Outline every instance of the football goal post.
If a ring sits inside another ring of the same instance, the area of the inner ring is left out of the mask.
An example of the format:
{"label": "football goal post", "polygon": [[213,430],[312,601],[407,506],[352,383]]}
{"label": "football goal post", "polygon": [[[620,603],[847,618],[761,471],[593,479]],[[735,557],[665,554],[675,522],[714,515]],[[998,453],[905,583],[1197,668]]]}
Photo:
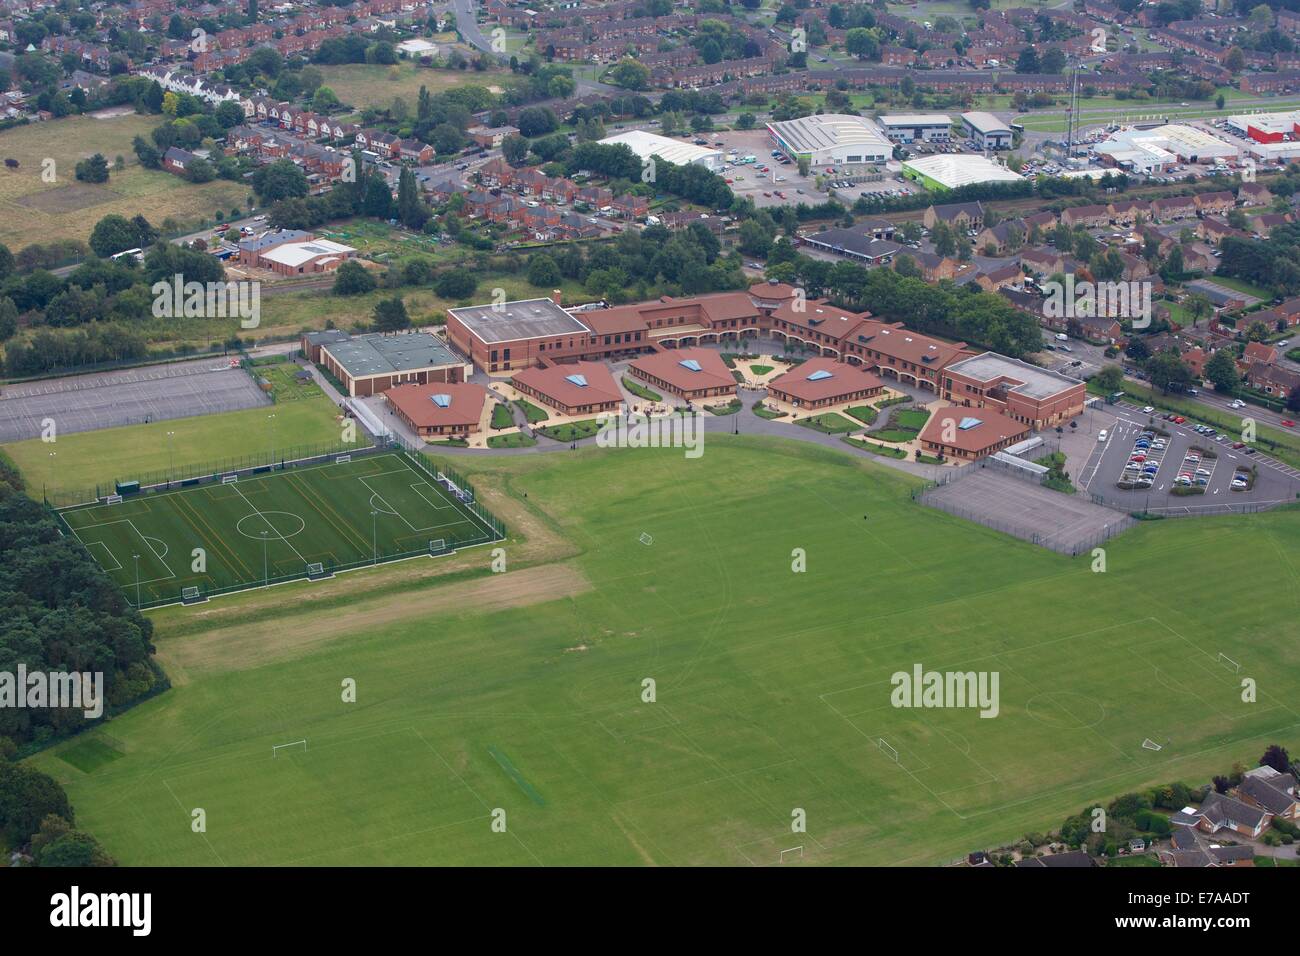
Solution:
{"label": "football goal post", "polygon": [[272,751],[273,753],[273,759],[281,750],[288,750],[292,752],[298,749],[305,753],[307,749],[307,740],[303,739],[298,741],[277,745],[273,745]]}
{"label": "football goal post", "polygon": [[238,481],[238,474],[230,474],[222,477],[221,482],[223,485],[235,483]]}
{"label": "football goal post", "polygon": [[327,573],[322,562],[316,562],[307,564],[307,575],[310,580],[317,580],[323,578],[333,576]]}
{"label": "football goal post", "polygon": [[431,539],[429,542],[429,548],[430,554],[436,555],[442,553],[447,550],[445,539]]}
{"label": "football goal post", "polygon": [[878,738],[878,747],[885,755],[897,763],[899,760],[899,755],[896,749],[891,746],[882,738]]}
{"label": "football goal post", "polygon": [[181,594],[182,604],[188,604],[197,603],[204,600],[201,590],[198,586],[186,586],[182,588]]}
{"label": "football goal post", "polygon": [[804,847],[801,845],[794,847],[781,850],[779,856],[779,861],[782,865],[786,862],[788,854],[794,860],[802,860]]}
{"label": "football goal post", "polygon": [[337,456],[334,460],[335,464],[347,463],[351,461],[352,457],[351,454]]}
{"label": "football goal post", "polygon": [[122,503],[124,499],[122,495],[118,494],[111,494],[106,497],[105,503],[110,505]]}
{"label": "football goal post", "polygon": [[1217,659],[1219,663],[1235,672],[1240,672],[1240,667],[1239,663],[1220,652]]}
{"label": "football goal post", "polygon": [[1144,749],[1155,751],[1159,751],[1163,749],[1163,746],[1147,738],[1146,737],[1142,743],[1143,750]]}

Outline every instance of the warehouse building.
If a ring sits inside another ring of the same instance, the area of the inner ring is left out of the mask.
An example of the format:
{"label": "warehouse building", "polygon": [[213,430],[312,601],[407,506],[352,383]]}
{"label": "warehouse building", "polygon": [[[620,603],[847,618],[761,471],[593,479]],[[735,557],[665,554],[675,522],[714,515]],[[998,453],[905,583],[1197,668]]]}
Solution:
{"label": "warehouse building", "polygon": [[1156,147],[1170,154],[1183,163],[1210,163],[1218,159],[1229,160],[1238,158],[1240,152],[1237,147],[1199,128],[1180,124],[1168,124],[1148,129],[1131,128],[1118,131],[1094,149],[1099,155],[1114,155],[1117,149],[1132,148],[1136,145],[1144,147]]}
{"label": "warehouse building", "polygon": [[948,143],[951,137],[951,118],[944,114],[892,114],[878,117],[877,122],[891,141],[901,143],[925,142],[934,143]]}
{"label": "warehouse building", "polygon": [[903,176],[916,182],[928,189],[938,191],[954,189],[962,186],[995,182],[1021,182],[1024,178],[999,164],[979,155],[959,154],[942,154],[906,160],[902,164]]}
{"label": "warehouse building", "polygon": [[604,145],[627,145],[643,162],[652,156],[677,165],[699,165],[715,172],[721,171],[725,164],[723,153],[715,149],[709,149],[641,130],[630,130],[599,140]]}
{"label": "warehouse building", "polygon": [[795,161],[806,159],[813,170],[831,167],[850,167],[870,165],[883,165],[893,157],[893,144],[874,124],[862,117],[840,114],[824,114],[768,124],[767,129],[775,145]]}
{"label": "warehouse building", "polygon": [[1008,125],[989,112],[966,112],[961,115],[962,128],[966,136],[974,141],[979,148],[989,150],[1002,150],[1012,148],[1013,132]]}

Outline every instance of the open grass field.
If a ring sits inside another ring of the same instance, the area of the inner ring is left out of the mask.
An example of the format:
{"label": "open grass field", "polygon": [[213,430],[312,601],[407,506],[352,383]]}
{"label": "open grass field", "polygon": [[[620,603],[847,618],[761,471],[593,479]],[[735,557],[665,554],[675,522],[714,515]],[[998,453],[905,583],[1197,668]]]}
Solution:
{"label": "open grass field", "polygon": [[[185,486],[112,504],[95,504],[61,512],[69,529],[137,606],[180,599],[182,588],[197,587],[205,594],[301,576],[318,563],[326,572],[370,561],[377,563],[420,552],[433,553],[490,540],[495,535],[413,456],[398,452],[344,458],[326,464],[240,476],[237,480]],[[195,570],[195,549],[203,551],[203,565]]]}
{"label": "open grass field", "polygon": [[[97,486],[107,486],[118,480],[145,480],[146,475],[174,470],[176,474],[228,462],[238,468],[240,459],[276,451],[290,458],[292,450],[340,445],[345,437],[336,406],[313,384],[314,392],[276,405],[92,431],[60,435],[54,444],[35,439],[2,445],[0,451],[20,468],[31,492],[39,498],[43,488],[53,491],[94,491]],[[356,429],[356,436],[365,436],[364,429]],[[287,388],[305,388],[294,384]]]}
{"label": "open grass field", "polygon": [[[219,180],[200,185],[186,183],[163,171],[141,168],[130,145],[135,135],[147,137],[161,119],[128,113],[100,119],[89,116],[72,117],[5,130],[0,155],[20,161],[17,170],[0,169],[0,241],[15,251],[34,242],[47,242],[57,239],[88,239],[95,222],[112,212],[129,218],[141,212],[157,227],[170,217],[180,226],[210,219],[217,209],[245,208],[250,192],[246,185]],[[104,154],[110,166],[110,180],[104,184],[82,184],[74,178],[75,163],[97,152]],[[55,182],[42,181],[42,162],[54,159]],[[118,155],[124,158],[126,166],[121,172],[111,169]]]}
{"label": "open grass field", "polygon": [[[507,573],[489,574],[487,551],[457,579],[372,599],[346,589],[430,566],[419,561],[154,613],[160,659],[176,679],[173,689],[112,721],[109,754],[70,740],[32,759],[66,785],[79,819],[122,864],[743,864],[795,864],[933,864],[1055,826],[1091,802],[1165,780],[1205,781],[1275,742],[1294,747],[1300,686],[1300,511],[1144,524],[1107,544],[1107,572],[911,503],[912,478],[850,455],[784,440],[711,435],[706,455],[689,462],[674,450],[605,450],[477,460],[470,475],[487,506],[513,521]],[[999,672],[1000,708],[991,720],[970,709],[914,710],[890,707],[891,674],[924,669]],[[1240,677],[1259,679],[1259,702],[1241,703]],[[340,681],[357,680],[357,704],[340,701]],[[207,833],[192,833],[190,811],[206,809]],[[791,572],[792,548],[806,549],[807,572]],[[795,808],[807,811],[807,833],[790,832]],[[495,809],[506,811],[506,833],[491,830]],[[527,563],[546,538],[555,556]],[[1238,674],[1216,662],[1221,651],[1242,664]],[[642,702],[646,678],[655,681],[654,702]],[[1197,585],[1212,560],[1214,586]],[[273,757],[272,745],[308,740]]]}
{"label": "open grass field", "polygon": [[504,71],[477,72],[471,69],[461,70],[422,68],[409,60],[393,65],[359,64],[320,65],[319,69],[324,77],[324,85],[332,89],[342,102],[358,109],[368,106],[384,110],[398,97],[403,98],[414,115],[420,87],[424,86],[433,94],[461,86],[477,85],[499,93],[511,84],[511,73]]}

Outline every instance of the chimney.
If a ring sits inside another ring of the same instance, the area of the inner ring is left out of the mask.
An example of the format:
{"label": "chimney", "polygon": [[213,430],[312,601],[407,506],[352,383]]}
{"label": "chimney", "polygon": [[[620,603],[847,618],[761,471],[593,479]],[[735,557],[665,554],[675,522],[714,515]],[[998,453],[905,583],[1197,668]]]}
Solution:
{"label": "chimney", "polygon": [[562,290],[558,289],[554,289],[551,294],[552,301],[558,306],[562,305]]}

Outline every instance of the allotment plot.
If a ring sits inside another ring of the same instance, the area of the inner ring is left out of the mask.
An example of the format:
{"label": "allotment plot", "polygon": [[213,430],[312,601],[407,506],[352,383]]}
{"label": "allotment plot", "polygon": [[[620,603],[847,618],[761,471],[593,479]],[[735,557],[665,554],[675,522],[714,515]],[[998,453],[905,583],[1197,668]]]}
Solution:
{"label": "allotment plot", "polygon": [[314,466],[226,476],[212,481],[60,512],[69,529],[137,606],[154,605],[309,576],[318,576],[367,564],[446,551],[497,539],[496,523],[459,495],[456,486],[412,455],[397,452],[339,459]]}

